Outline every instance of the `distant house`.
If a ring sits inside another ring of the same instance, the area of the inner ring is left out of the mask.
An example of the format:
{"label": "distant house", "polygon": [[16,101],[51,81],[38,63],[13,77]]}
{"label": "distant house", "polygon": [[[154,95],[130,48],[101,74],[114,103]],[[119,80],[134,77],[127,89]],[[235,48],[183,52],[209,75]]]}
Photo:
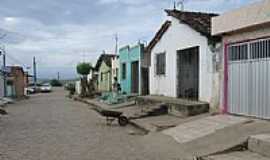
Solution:
{"label": "distant house", "polygon": [[208,102],[211,107],[217,107],[219,94],[218,89],[214,89],[214,82],[218,80],[218,74],[216,74],[215,64],[214,60],[216,55],[215,50],[215,46],[220,41],[219,37],[211,36],[211,18],[217,16],[217,14],[181,11],[177,10],[165,10],[169,17],[169,20],[164,23],[149,44],[146,50],[151,55],[150,78],[150,95],[160,95],[172,97],[183,98]]}
{"label": "distant house", "polygon": [[9,97],[20,98],[24,96],[25,94],[25,86],[26,88],[25,79],[25,75],[22,67],[18,66],[8,66],[5,68],[5,72],[7,72],[7,90],[7,96]]}
{"label": "distant house", "polygon": [[87,76],[87,80],[89,84],[91,81],[94,86],[93,87],[95,90],[96,92],[98,89],[98,72],[94,69],[96,68],[92,68]]}
{"label": "distant house", "polygon": [[119,56],[116,56],[112,58],[112,83],[113,85],[116,81],[114,80],[117,80],[117,83],[119,83]]}
{"label": "distant house", "polygon": [[[119,57],[120,73],[120,80],[121,90],[123,93],[130,94],[139,94],[139,95],[143,94],[143,85],[142,80],[143,82],[142,71],[142,56],[144,52],[144,46],[143,44],[139,44],[132,47],[128,46],[124,47],[119,50]],[[146,78],[148,78],[148,72],[144,72],[146,73]],[[148,86],[145,87],[148,88]]]}
{"label": "distant house", "polygon": [[[89,86],[90,84],[94,86],[91,86],[92,89],[91,92],[96,92],[98,89],[98,74],[94,67],[91,67],[91,68],[88,75],[87,76],[87,81]],[[76,81],[75,84],[75,93],[79,95],[81,94],[82,88],[81,83],[81,79],[80,79]]]}
{"label": "distant house", "polygon": [[270,119],[270,102],[269,98],[270,88],[270,1],[266,0],[229,12],[225,13],[222,15],[212,19],[212,35],[217,36],[222,36],[223,48],[220,60],[222,69],[221,70],[221,107],[224,112],[243,115],[254,116],[256,117]]}
{"label": "distant house", "polygon": [[98,73],[98,90],[101,92],[107,92],[112,91],[112,78],[113,80],[112,73],[112,62],[115,57],[117,57],[117,55],[111,54],[102,54],[99,58],[96,64],[95,68]]}
{"label": "distant house", "polygon": [[3,97],[4,97],[4,71],[0,70],[0,98]]}

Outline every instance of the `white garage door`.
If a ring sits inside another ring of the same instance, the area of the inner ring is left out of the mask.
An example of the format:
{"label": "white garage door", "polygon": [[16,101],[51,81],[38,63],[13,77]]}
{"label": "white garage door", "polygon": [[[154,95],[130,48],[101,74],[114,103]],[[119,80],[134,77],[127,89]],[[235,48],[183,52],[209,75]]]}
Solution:
{"label": "white garage door", "polygon": [[228,67],[228,112],[236,114],[246,115],[250,116],[254,116],[260,118],[270,119],[270,39],[264,39],[244,43],[229,45],[227,49],[228,49],[228,60],[229,58]]}

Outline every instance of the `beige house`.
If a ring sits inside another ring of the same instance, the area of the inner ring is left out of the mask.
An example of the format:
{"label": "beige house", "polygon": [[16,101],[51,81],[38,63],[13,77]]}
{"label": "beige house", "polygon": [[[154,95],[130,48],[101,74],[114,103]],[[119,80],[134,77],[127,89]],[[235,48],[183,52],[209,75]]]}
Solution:
{"label": "beige house", "polygon": [[259,118],[270,119],[270,101],[269,97],[270,91],[270,0],[265,0],[221,15],[212,19],[212,35],[217,36],[222,36],[223,48],[222,53],[220,56],[221,72],[220,76],[221,86],[220,88],[221,92],[221,101],[220,105],[222,110],[225,112],[243,115],[254,116]]}
{"label": "beige house", "polygon": [[101,92],[108,92],[112,91],[112,81],[113,77],[112,66],[112,62],[117,56],[118,55],[110,54],[101,54],[96,64],[95,69],[98,73],[98,90]]}

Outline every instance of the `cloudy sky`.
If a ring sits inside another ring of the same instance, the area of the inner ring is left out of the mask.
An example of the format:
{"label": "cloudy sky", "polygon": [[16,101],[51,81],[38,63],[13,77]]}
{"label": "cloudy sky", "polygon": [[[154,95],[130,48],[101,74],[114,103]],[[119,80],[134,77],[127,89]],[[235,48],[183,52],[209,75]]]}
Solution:
{"label": "cloudy sky", "polygon": [[[75,67],[78,62],[83,61],[88,61],[94,64],[98,56],[105,50],[111,54],[114,49],[114,36],[117,32],[119,36],[119,45],[122,46],[129,44],[136,44],[138,40],[145,41],[149,41],[162,23],[167,18],[163,10],[169,8],[173,8],[173,0],[1,0],[0,9],[0,38],[3,33],[7,34],[4,38],[0,40],[0,45],[4,44],[7,52],[7,61],[9,65],[21,65],[25,67],[32,66],[32,57],[36,56],[38,64],[38,72],[39,78],[56,78],[56,74],[59,70],[62,78],[72,78],[76,76]],[[185,10],[212,12],[222,13],[229,10],[240,7],[258,0],[185,0]]]}

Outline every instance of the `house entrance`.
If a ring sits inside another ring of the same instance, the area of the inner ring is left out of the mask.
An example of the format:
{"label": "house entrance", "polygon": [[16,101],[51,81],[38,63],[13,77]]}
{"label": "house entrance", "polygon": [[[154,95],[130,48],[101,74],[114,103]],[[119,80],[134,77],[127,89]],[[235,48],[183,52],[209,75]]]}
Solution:
{"label": "house entrance", "polygon": [[185,98],[189,99],[198,100],[199,90],[199,47],[193,47],[186,49],[177,51],[177,97],[180,98]]}
{"label": "house entrance", "polygon": [[133,62],[131,64],[131,93],[138,93],[139,91],[139,62],[137,61]]}

